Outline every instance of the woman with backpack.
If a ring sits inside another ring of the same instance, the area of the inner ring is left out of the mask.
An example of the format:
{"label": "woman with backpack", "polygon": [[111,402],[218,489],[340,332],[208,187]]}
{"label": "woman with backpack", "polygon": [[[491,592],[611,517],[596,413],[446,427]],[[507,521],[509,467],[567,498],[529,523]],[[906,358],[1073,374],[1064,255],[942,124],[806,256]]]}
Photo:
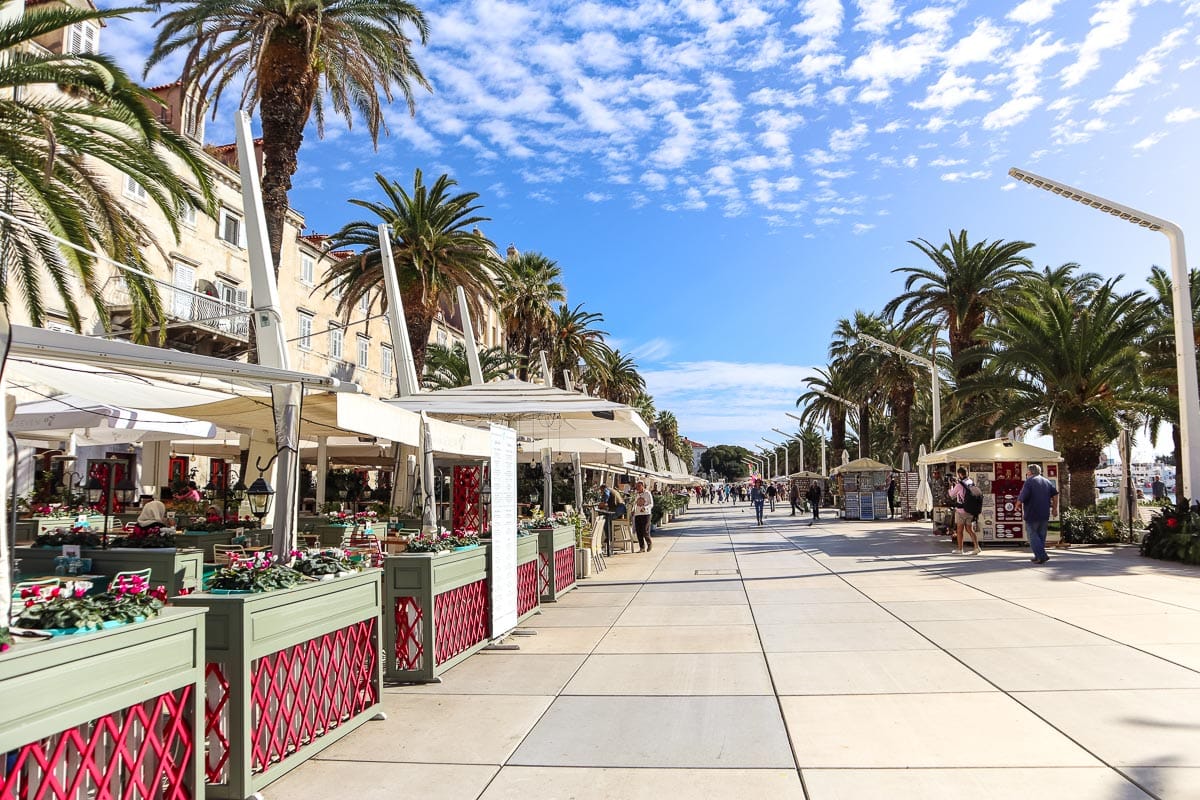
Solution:
{"label": "woman with backpack", "polygon": [[956,540],[955,554],[963,554],[964,532],[970,535],[974,545],[973,554],[978,555],[982,552],[974,526],[975,522],[982,511],[982,492],[969,477],[966,469],[961,467],[957,470],[959,481],[949,489],[949,494],[955,506]]}

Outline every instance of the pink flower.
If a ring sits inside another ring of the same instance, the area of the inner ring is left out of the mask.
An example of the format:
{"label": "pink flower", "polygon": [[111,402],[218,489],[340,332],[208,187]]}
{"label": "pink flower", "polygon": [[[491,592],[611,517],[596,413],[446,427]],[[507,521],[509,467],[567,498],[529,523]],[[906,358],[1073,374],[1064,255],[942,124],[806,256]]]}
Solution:
{"label": "pink flower", "polygon": [[87,591],[84,587],[78,586],[74,588],[73,596],[76,598],[81,598],[86,595]]}

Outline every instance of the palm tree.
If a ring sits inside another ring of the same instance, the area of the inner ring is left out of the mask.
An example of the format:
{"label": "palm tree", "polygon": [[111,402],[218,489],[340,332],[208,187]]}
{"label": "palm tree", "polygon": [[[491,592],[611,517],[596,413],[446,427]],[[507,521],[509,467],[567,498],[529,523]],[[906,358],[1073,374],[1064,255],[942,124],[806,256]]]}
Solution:
{"label": "palm tree", "polygon": [[[120,17],[131,9],[99,11],[38,7],[0,28],[0,172],[4,194],[3,210],[22,224],[0,218],[0,301],[7,309],[19,297],[33,325],[44,326],[49,289],[60,299],[70,324],[78,331],[84,326],[78,299],[90,297],[102,326],[108,330],[109,316],[93,257],[50,239],[52,235],[149,272],[152,268],[146,259],[149,229],[112,191],[95,169],[99,163],[121,171],[140,186],[178,234],[177,218],[186,206],[212,213],[214,201],[212,182],[201,156],[190,142],[159,123],[152,108],[162,101],[137,85],[110,58],[94,53],[49,53],[33,44],[36,39],[77,24]],[[122,273],[133,304],[132,339],[144,342],[163,312],[154,281],[127,270]],[[169,160],[172,156],[184,167],[180,176]]]}
{"label": "palm tree", "polygon": [[853,320],[845,318],[839,319],[832,336],[829,351],[830,363],[837,366],[845,381],[844,392],[838,395],[858,404],[857,429],[859,444],[859,457],[870,457],[872,439],[871,422],[879,391],[878,372],[879,352],[858,336],[862,334],[869,334],[878,338],[884,332],[884,323],[879,317],[856,310]]}
{"label": "palm tree", "polygon": [[1161,408],[1161,397],[1141,385],[1139,347],[1150,329],[1154,311],[1141,292],[1122,294],[1115,289],[1119,279],[1111,279],[1088,291],[1076,292],[1071,285],[1055,286],[1047,282],[1037,294],[1037,303],[1014,302],[1000,309],[995,323],[980,330],[991,344],[985,369],[960,388],[974,398],[981,414],[991,415],[1006,426],[1027,426],[1039,421],[1062,454],[1071,477],[1070,504],[1076,508],[1094,505],[1094,473],[1105,445],[1116,437],[1125,421]]}
{"label": "palm tree", "polygon": [[614,402],[629,404],[645,391],[645,382],[637,369],[634,359],[606,346],[601,351],[594,366],[589,366],[584,376],[584,381],[594,394]]}
{"label": "palm tree", "polygon": [[[1150,335],[1146,337],[1144,348],[1144,372],[1146,385],[1163,396],[1162,412],[1149,413],[1146,421],[1151,443],[1156,443],[1158,426],[1166,421],[1171,423],[1174,459],[1176,465],[1182,464],[1182,440],[1179,422],[1178,393],[1178,373],[1176,360],[1173,295],[1173,286],[1169,273],[1160,267],[1153,266],[1149,282],[1153,292],[1154,312]],[[1192,270],[1189,275],[1194,331],[1200,346],[1200,272]],[[1177,478],[1175,491],[1177,503],[1184,503],[1186,487]]]}
{"label": "palm tree", "polygon": [[327,104],[350,125],[355,117],[361,118],[376,146],[380,131],[387,131],[380,97],[390,103],[396,90],[404,98],[411,114],[415,109],[414,87],[431,88],[413,57],[408,29],[413,29],[423,45],[429,31],[422,11],[403,0],[158,0],[153,6],[170,9],[155,23],[160,29],[147,63],[147,71],[177,53],[184,53],[182,76],[186,89],[212,101],[215,112],[224,91],[235,81],[241,81],[240,107],[249,111],[259,108],[263,136],[263,203],[273,264],[278,269],[291,180],[298,166],[297,157],[308,121],[315,114],[318,137],[323,136]]}
{"label": "palm tree", "polygon": [[1026,242],[982,241],[971,244],[964,228],[956,238],[951,231],[948,243],[937,246],[923,239],[909,241],[933,263],[933,267],[901,267],[892,271],[907,274],[903,292],[885,305],[884,313],[892,318],[900,311],[903,324],[929,323],[948,328],[948,345],[954,368],[955,383],[960,383],[981,368],[977,361],[962,359],[963,354],[982,344],[978,330],[1004,303],[1009,291],[1031,265],[1029,259],[1019,254],[1035,245]]}
{"label": "palm tree", "polygon": [[[561,271],[556,262],[540,253],[530,251],[511,256],[504,261],[498,273],[497,298],[509,350],[524,358],[527,364],[535,362],[538,350],[549,347],[549,341],[554,322],[553,304],[566,302],[566,289],[561,280]],[[523,367],[519,377],[527,380],[529,368]]]}
{"label": "palm tree", "polygon": [[583,311],[583,304],[578,304],[573,309],[563,302],[551,319],[549,357],[556,384],[561,381],[565,389],[565,379],[562,374],[563,370],[576,370],[581,361],[584,365],[597,360],[607,332],[592,326],[604,321],[600,313]]}
{"label": "palm tree", "polygon": [[359,255],[334,263],[319,285],[329,295],[340,289],[344,292],[338,306],[339,313],[349,313],[361,297],[383,285],[383,266],[376,223],[387,222],[391,233],[391,247],[417,373],[423,374],[428,337],[441,299],[459,286],[464,286],[473,315],[480,315],[479,295],[491,296],[495,292],[494,275],[498,266],[493,243],[474,227],[489,218],[476,215],[478,193],[451,194],[457,182],[443,174],[430,186],[426,186],[421,170],[416,169],[411,192],[376,172],[375,177],[385,196],[385,204],[351,198],[350,202],[373,213],[377,220],[350,222],[330,238],[332,249],[360,249]]}
{"label": "palm tree", "polygon": [[847,406],[835,400],[830,399],[827,395],[842,397],[847,390],[847,383],[838,365],[832,363],[827,369],[816,369],[817,374],[804,380],[810,390],[797,397],[796,406],[803,409],[800,414],[802,424],[830,425],[830,446],[836,458],[846,446],[846,428]]}
{"label": "palm tree", "polygon": [[[424,365],[423,384],[426,388],[433,389],[454,388],[469,385],[471,380],[465,344],[456,341],[451,348],[435,343],[428,346]],[[481,371],[485,382],[504,377],[514,371],[517,364],[517,358],[500,347],[491,347],[480,351],[479,356]]]}

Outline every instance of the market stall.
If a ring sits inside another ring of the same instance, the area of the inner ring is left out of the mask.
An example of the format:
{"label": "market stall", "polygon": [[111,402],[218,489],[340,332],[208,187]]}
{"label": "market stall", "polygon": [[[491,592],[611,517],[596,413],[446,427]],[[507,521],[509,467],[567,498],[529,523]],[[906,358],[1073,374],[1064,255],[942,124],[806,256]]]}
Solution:
{"label": "market stall", "polygon": [[889,515],[887,488],[890,479],[895,470],[891,466],[869,458],[860,458],[831,469],[831,477],[835,479],[836,493],[841,502],[843,519],[856,520],[868,520],[887,519]]}
{"label": "market stall", "polygon": [[1057,485],[1060,478],[1061,456],[1056,452],[1006,438],[998,438],[970,443],[928,454],[918,458],[918,467],[929,469],[929,485],[933,499],[933,526],[935,533],[949,534],[953,528],[953,509],[948,493],[959,468],[966,468],[969,476],[983,492],[983,510],[976,525],[980,541],[1025,543],[1025,536],[1021,513],[1016,507],[1017,499],[1023,485],[1026,468],[1030,463],[1041,467],[1043,476]]}

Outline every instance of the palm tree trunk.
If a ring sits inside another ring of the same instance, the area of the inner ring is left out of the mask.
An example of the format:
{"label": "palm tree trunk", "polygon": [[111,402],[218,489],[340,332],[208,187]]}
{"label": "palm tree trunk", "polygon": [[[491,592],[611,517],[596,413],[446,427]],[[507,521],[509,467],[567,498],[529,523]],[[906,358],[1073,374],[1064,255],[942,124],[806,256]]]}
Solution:
{"label": "palm tree trunk", "polygon": [[1070,507],[1080,509],[1092,507],[1096,502],[1094,475],[1102,453],[1102,447],[1094,442],[1085,440],[1066,444],[1062,447],[1061,452],[1070,475]]}
{"label": "palm tree trunk", "polygon": [[1182,448],[1181,429],[1178,423],[1172,425],[1172,433],[1173,449],[1175,468],[1175,491],[1176,505],[1182,508],[1189,501],[1195,498],[1185,498],[1185,488],[1181,479],[1181,470],[1179,465],[1182,463]]}
{"label": "palm tree trunk", "polygon": [[870,412],[870,404],[864,403],[859,405],[858,416],[858,454],[860,458],[870,458],[871,425]]}
{"label": "palm tree trunk", "polygon": [[419,295],[404,299],[407,330],[416,370],[418,381],[422,379],[428,341],[434,315],[436,311],[436,303],[429,307],[422,305],[419,301]]}
{"label": "palm tree trunk", "polygon": [[298,163],[297,156],[303,140],[303,132],[311,110],[317,86],[316,80],[307,58],[307,49],[300,31],[283,29],[275,32],[263,51],[263,60],[257,71],[260,78],[263,155],[262,196],[272,261],[277,277],[279,271],[283,233],[288,209],[288,194]]}
{"label": "palm tree trunk", "polygon": [[834,461],[836,463],[845,447],[846,429],[846,416],[845,411],[838,410],[830,415],[830,423],[831,433],[830,438]]}

